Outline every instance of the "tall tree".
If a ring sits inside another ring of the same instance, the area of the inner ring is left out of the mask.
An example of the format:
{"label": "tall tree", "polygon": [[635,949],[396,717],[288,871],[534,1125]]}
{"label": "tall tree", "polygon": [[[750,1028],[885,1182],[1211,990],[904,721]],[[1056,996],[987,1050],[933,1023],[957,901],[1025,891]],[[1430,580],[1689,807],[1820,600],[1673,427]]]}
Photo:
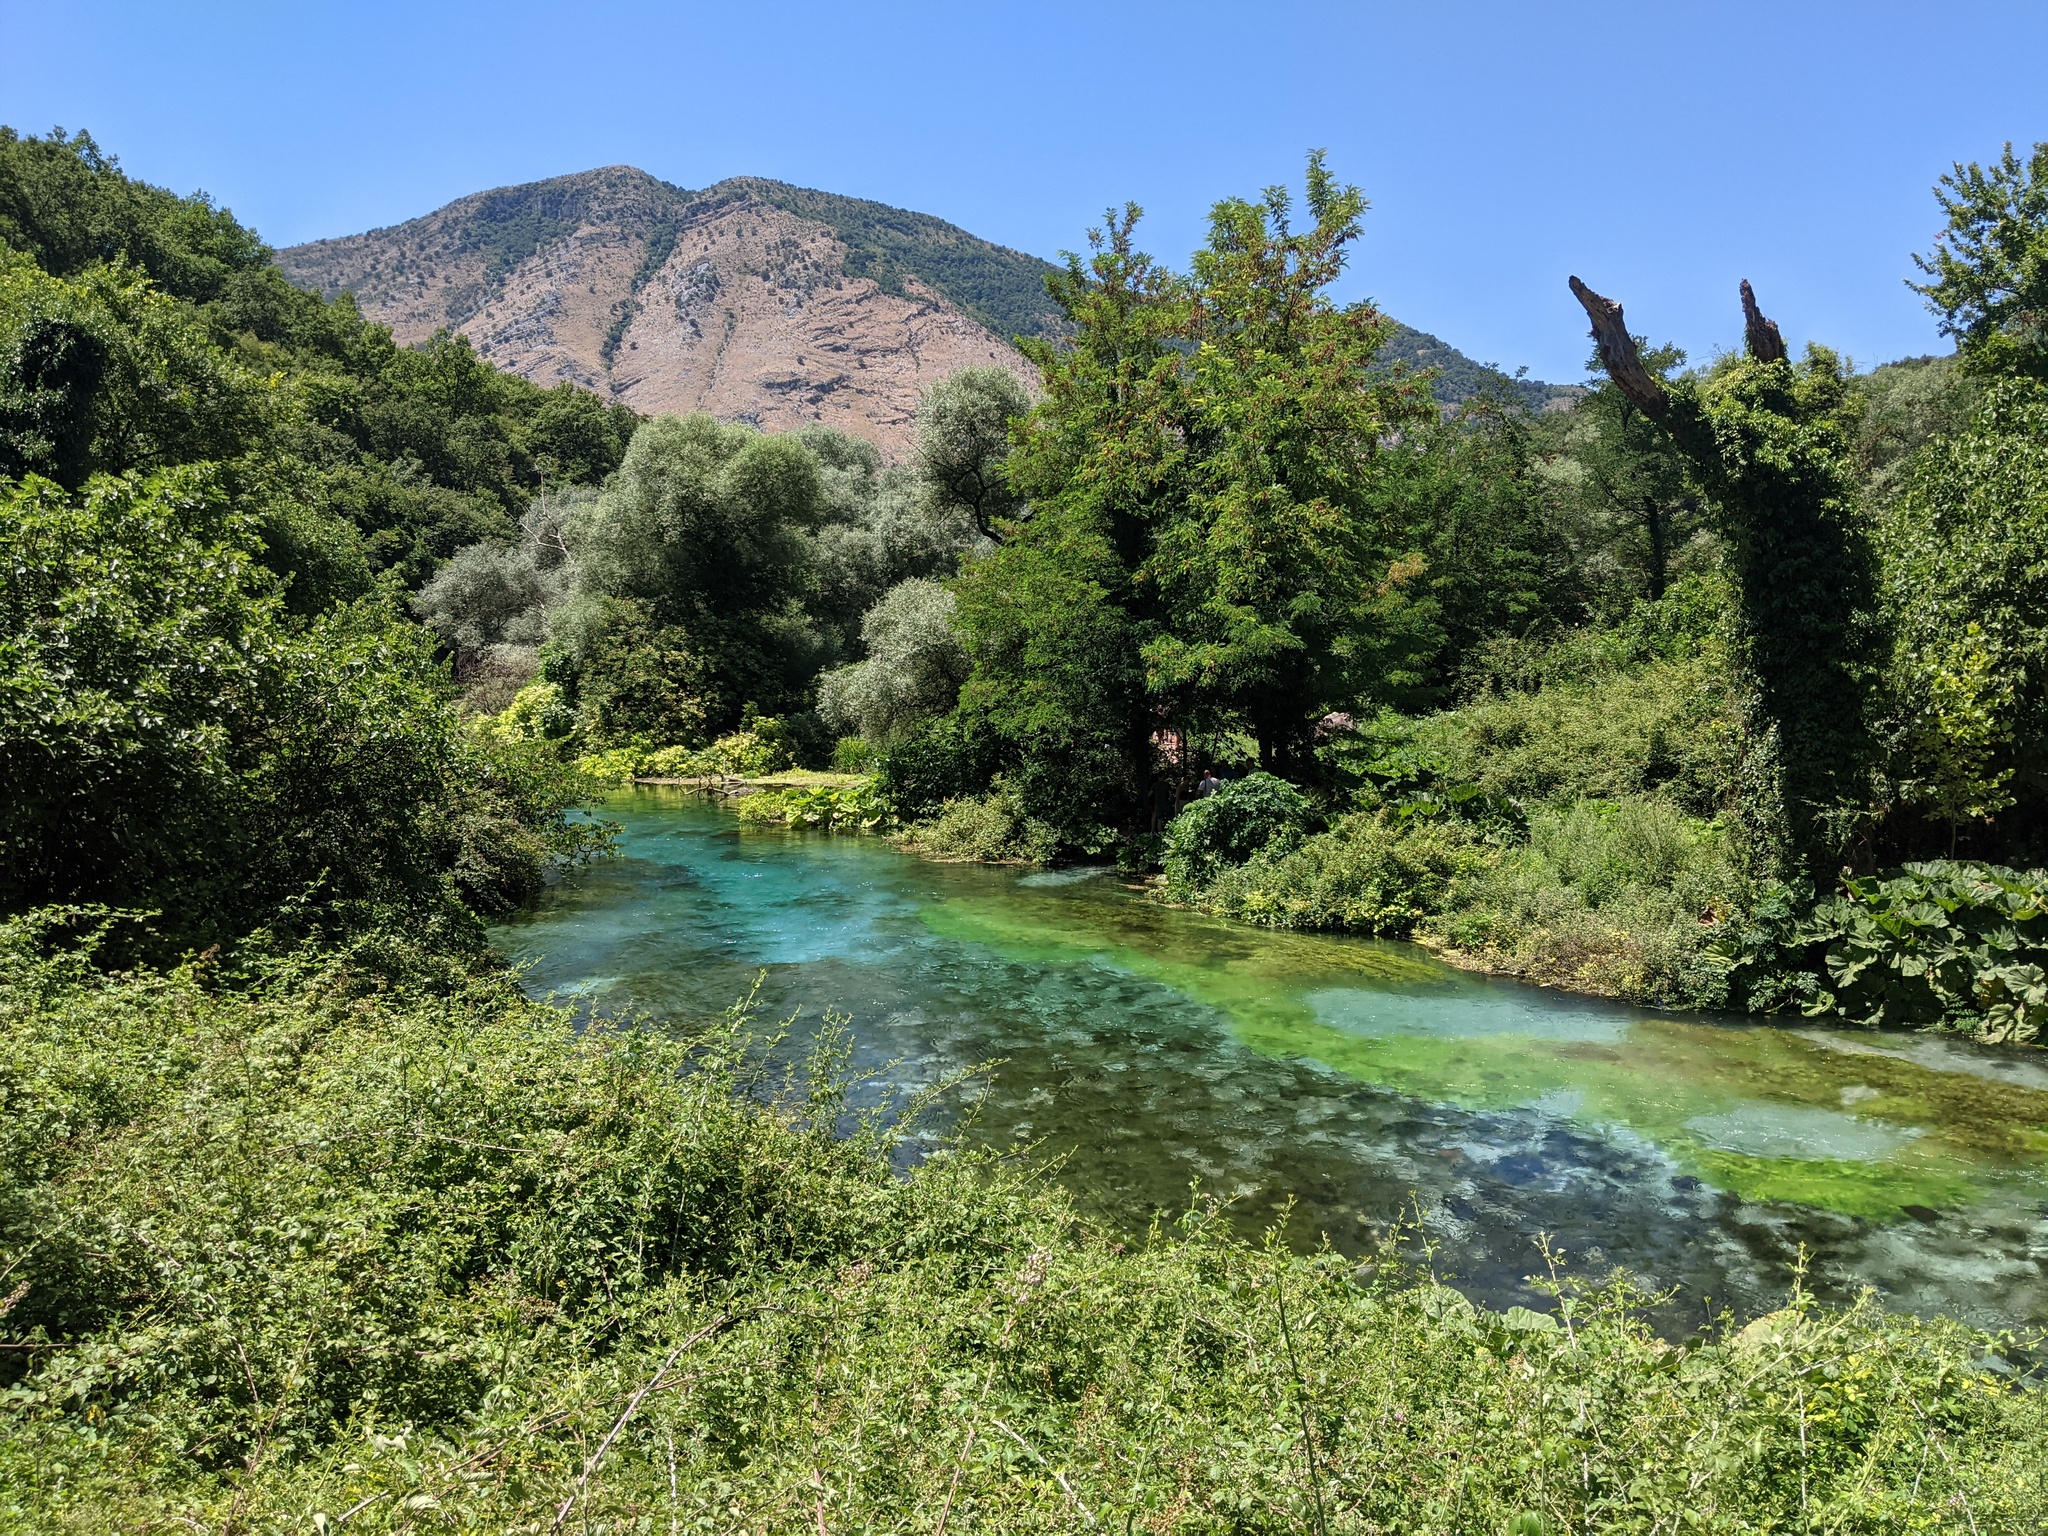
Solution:
{"label": "tall tree", "polygon": [[1006,479],[1033,510],[1001,547],[968,567],[958,587],[959,620],[973,666],[961,696],[961,714],[1009,744],[1018,769],[1035,761],[1046,796],[1033,810],[1054,824],[1123,819],[1138,802],[1148,774],[1153,711],[1145,696],[1142,645],[1157,623],[1155,595],[1135,580],[1149,547],[1151,523],[1178,501],[1186,446],[1173,430],[1175,403],[1183,386],[1184,284],[1132,242],[1140,210],[1130,204],[1090,234],[1090,258],[1072,255],[1047,286],[1072,331],[1064,344],[1026,338],[1024,348],[1040,370],[1043,400],[1017,428]]}
{"label": "tall tree", "polygon": [[1260,203],[1227,198],[1212,211],[1209,242],[1196,256],[1183,337],[1189,348],[1175,427],[1186,448],[1186,497],[1157,531],[1139,578],[1158,592],[1162,625],[1144,648],[1148,690],[1195,719],[1239,722],[1257,740],[1262,767],[1299,774],[1318,718],[1370,694],[1404,632],[1386,610],[1399,606],[1406,577],[1371,497],[1376,458],[1386,437],[1435,413],[1419,385],[1387,377],[1374,366],[1392,325],[1368,302],[1339,307],[1329,297],[1367,205],[1358,188],[1336,182],[1318,151],[1308,158],[1305,201],[1312,225],[1295,229],[1288,191],[1269,187]]}
{"label": "tall tree", "polygon": [[1302,774],[1319,717],[1370,697],[1414,644],[1410,584],[1420,573],[1373,494],[1384,442],[1435,413],[1421,383],[1390,378],[1374,367],[1390,327],[1371,305],[1336,306],[1328,297],[1366,204],[1357,189],[1335,181],[1318,152],[1307,165],[1308,228],[1295,228],[1286,191],[1215,205],[1209,240],[1185,278],[1158,266],[1131,244],[1137,209],[1111,216],[1085,265],[1077,256],[1049,285],[1073,329],[1070,343],[1033,343],[1045,397],[1017,431],[1007,478],[1033,509],[1008,544],[972,567],[961,585],[960,616],[975,666],[961,701],[1034,757],[1055,739],[1128,804],[1155,770],[1153,743],[1162,730],[1249,732],[1265,766]]}
{"label": "tall tree", "polygon": [[[1594,389],[1573,410],[1565,448],[1579,474],[1577,492],[1586,512],[1599,522],[1607,555],[1635,578],[1630,597],[1661,600],[1672,577],[1675,557],[1704,521],[1704,508],[1688,477],[1685,458],[1669,434],[1611,380]],[[1647,371],[1665,381],[1686,359],[1676,347],[1650,347],[1636,340]]]}
{"label": "tall tree", "polygon": [[1030,401],[1014,376],[1002,367],[963,368],[928,391],[919,409],[915,463],[940,505],[964,512],[984,539],[998,540],[1019,506],[1005,470],[1012,424],[1029,410]]}
{"label": "tall tree", "polygon": [[1935,195],[1949,221],[1932,255],[1913,259],[1934,281],[1912,285],[1941,319],[1943,333],[1955,338],[1965,361],[1983,372],[2025,374],[2048,381],[2048,143],[2037,143],[2024,163],[2007,143],[1999,161],[1990,168],[1959,163],[1939,183]]}
{"label": "tall tree", "polygon": [[1753,750],[1743,797],[1760,861],[1826,879],[1846,851],[1867,806],[1874,759],[1869,708],[1879,660],[1875,623],[1877,568],[1865,527],[1852,505],[1843,425],[1846,373],[1837,355],[1816,346],[1795,366],[1776,325],[1761,313],[1747,280],[1740,285],[1747,350],[1701,379],[1662,380],[1646,366],[1618,305],[1572,277],[1570,286],[1589,316],[1600,359],[1616,388],[1674,439],[1715,504],[1740,607],[1743,665],[1750,683]]}

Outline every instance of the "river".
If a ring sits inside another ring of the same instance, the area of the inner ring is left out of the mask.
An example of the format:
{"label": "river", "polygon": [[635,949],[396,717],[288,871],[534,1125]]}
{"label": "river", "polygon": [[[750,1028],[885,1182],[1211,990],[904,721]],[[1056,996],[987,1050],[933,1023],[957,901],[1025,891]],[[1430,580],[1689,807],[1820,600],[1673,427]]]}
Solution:
{"label": "river", "polygon": [[966,1135],[1052,1165],[1088,1213],[1134,1232],[1188,1209],[1192,1189],[1229,1198],[1239,1226],[1256,1233],[1290,1207],[1288,1240],[1366,1252],[1398,1221],[1446,1279],[1488,1304],[1531,1303],[1545,1238],[1572,1272],[1593,1278],[1619,1265],[1671,1296],[1661,1319],[1679,1327],[1728,1311],[1740,1318],[1781,1305],[1803,1250],[1813,1291],[1837,1301],[1873,1286],[1889,1306],[1997,1327],[2048,1324],[2048,1055],[1937,1038],[1666,1014],[1457,972],[1411,944],[1258,930],[1164,907],[1128,891],[1107,873],[930,864],[872,839],[743,827],[722,807],[678,790],[619,791],[600,808],[623,829],[619,856],[569,876],[493,936],[526,970],[529,989],[595,1011],[697,1020],[725,1009],[762,973],[765,1012],[845,1013],[869,1087],[916,1088],[989,1060],[994,1073],[946,1096],[912,1148],[954,1134],[971,1104]]}

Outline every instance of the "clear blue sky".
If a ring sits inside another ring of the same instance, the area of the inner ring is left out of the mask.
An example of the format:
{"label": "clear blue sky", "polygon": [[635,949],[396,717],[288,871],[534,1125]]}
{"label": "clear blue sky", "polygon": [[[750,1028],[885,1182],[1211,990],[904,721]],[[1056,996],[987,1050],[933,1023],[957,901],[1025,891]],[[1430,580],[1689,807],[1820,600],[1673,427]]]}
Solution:
{"label": "clear blue sky", "polygon": [[1318,145],[1374,202],[1346,289],[1481,358],[1552,379],[1579,378],[1587,347],[1567,273],[1625,301],[1632,327],[1706,356],[1740,338],[1735,283],[1746,275],[1791,339],[1834,343],[1864,364],[1944,348],[1904,278],[1940,224],[1928,188],[1951,163],[2048,138],[2048,4],[1715,3],[1211,4],[661,4],[217,3],[77,4],[0,0],[0,120],[24,130],[86,127],[135,174],[182,191],[205,188],[277,245],[397,222],[481,188],[625,162],[688,188],[748,173],[912,207],[1047,257],[1077,245],[1108,203],[1141,202],[1146,248],[1179,264],[1199,241],[1211,201],[1299,177],[1303,150]]}

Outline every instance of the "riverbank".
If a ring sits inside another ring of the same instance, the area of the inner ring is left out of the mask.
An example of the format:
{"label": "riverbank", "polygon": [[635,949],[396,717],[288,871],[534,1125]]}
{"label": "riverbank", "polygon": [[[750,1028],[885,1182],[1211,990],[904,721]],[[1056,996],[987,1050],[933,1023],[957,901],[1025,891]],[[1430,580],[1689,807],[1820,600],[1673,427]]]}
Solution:
{"label": "riverbank", "polygon": [[906,1125],[869,1115],[849,1140],[833,1051],[795,1080],[761,1077],[730,1021],[668,1033],[585,1027],[484,974],[450,992],[364,986],[338,958],[252,992],[221,990],[199,969],[101,978],[33,957],[11,929],[0,969],[0,1040],[10,1095],[0,1212],[11,1273],[0,1521],[8,1530],[267,1529],[579,1528],[1558,1531],[1655,1528],[2020,1531],[2048,1518],[2048,1394],[2016,1390],[2004,1346],[1967,1328],[1803,1301],[1738,1332],[1661,1343],[1625,1282],[1588,1290],[1564,1271],[1545,1310],[1485,1311],[1387,1245],[1367,1264],[1236,1241],[1205,1207],[1134,1245],[1094,1228],[1023,1159],[952,1150],[900,1178],[890,1167]]}
{"label": "riverbank", "polygon": [[1003,1064],[974,1101],[978,1142],[1057,1160],[1084,1211],[1130,1238],[1185,1206],[1191,1184],[1232,1194],[1234,1229],[1251,1239],[1284,1214],[1290,1243],[1368,1253],[1384,1228],[1424,1210],[1440,1264],[1489,1306],[1532,1305],[1533,1233],[1682,1293],[1662,1323],[1681,1335],[1699,1321],[1703,1297],[1748,1317],[1776,1306],[1802,1261],[1822,1298],[1841,1305],[1874,1286],[1890,1305],[1963,1316],[1983,1327],[2048,1325],[2048,1270],[2040,1263],[2048,1062],[1947,1040],[1656,1012],[1457,971],[1410,944],[1254,927],[1139,898],[1103,868],[1025,869],[907,857],[882,838],[745,832],[718,801],[673,790],[636,790],[603,801],[622,856],[589,869],[492,933],[536,997],[557,996],[595,1014],[693,1018],[721,1008],[765,971],[762,1008],[809,1031],[825,1006],[848,1019],[861,1059],[906,1094],[993,1060]]}

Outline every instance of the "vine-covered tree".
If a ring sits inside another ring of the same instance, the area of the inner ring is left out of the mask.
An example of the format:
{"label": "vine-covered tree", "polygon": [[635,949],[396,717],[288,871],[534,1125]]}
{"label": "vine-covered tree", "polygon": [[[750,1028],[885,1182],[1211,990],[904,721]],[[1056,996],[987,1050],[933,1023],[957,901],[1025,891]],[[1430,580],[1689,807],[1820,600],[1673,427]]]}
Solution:
{"label": "vine-covered tree", "polygon": [[1571,286],[1591,320],[1600,360],[1619,391],[1675,440],[1715,506],[1740,609],[1742,665],[1749,683],[1752,742],[1742,800],[1760,864],[1829,878],[1867,817],[1874,760],[1869,701],[1880,664],[1876,626],[1877,564],[1851,497],[1843,416],[1847,376],[1837,355],[1816,346],[1795,366],[1776,325],[1761,314],[1748,282],[1741,283],[1747,355],[1729,360],[1703,379],[1662,380],[1645,365],[1619,306],[1572,277]]}

